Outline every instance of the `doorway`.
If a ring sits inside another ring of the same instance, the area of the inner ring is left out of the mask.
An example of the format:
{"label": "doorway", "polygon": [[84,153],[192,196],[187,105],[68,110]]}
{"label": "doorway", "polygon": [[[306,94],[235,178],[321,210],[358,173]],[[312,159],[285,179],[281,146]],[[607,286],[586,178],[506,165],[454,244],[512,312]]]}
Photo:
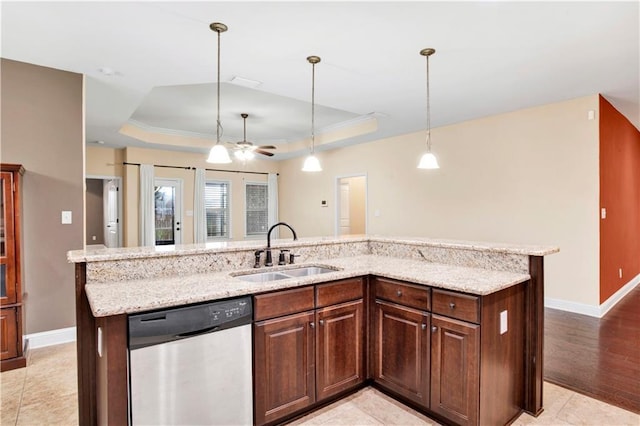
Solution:
{"label": "doorway", "polygon": [[120,219],[122,210],[121,179],[120,177],[98,176],[90,176],[85,179],[86,193],[85,209],[86,213],[85,245],[88,249],[92,247],[99,248],[113,248],[122,246],[122,224]]}
{"label": "doorway", "polygon": [[173,245],[181,243],[181,227],[182,195],[182,181],[178,179],[155,179],[154,188],[155,245]]}
{"label": "doorway", "polygon": [[367,179],[366,175],[350,175],[336,178],[336,235],[359,235],[367,233]]}

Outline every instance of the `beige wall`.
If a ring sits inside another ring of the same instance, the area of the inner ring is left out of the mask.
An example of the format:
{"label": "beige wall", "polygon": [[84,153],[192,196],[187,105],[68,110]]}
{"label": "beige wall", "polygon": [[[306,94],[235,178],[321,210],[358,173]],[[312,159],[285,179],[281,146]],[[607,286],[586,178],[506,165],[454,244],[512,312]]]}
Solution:
{"label": "beige wall", "polygon": [[[244,166],[236,163],[229,165],[215,165],[206,163],[206,154],[135,148],[120,150],[91,148],[87,150],[87,175],[108,174],[108,164],[122,164],[123,161],[133,163],[230,170],[239,170],[249,172],[278,172],[278,163],[271,161],[257,160]],[[245,173],[235,173],[207,171],[205,176],[209,180],[229,181],[231,185],[231,212],[232,240],[242,240],[245,236],[244,209],[244,182],[266,182],[268,176]],[[123,241],[125,246],[138,246],[139,194],[139,167],[131,165],[122,166],[124,192],[123,196],[124,236]],[[193,211],[194,189],[194,170],[154,167],[155,178],[179,179],[182,183],[183,194],[182,223],[182,244],[193,243],[193,215],[187,215],[188,211]]]}
{"label": "beige wall", "polygon": [[[27,334],[75,326],[74,266],[66,261],[66,251],[83,248],[83,224],[84,146],[83,75],[2,59],[1,64],[1,162],[22,163],[26,170],[23,189],[24,227],[24,299],[26,319],[23,332]],[[73,224],[61,225],[61,213],[64,209],[72,212]]]}
{"label": "beige wall", "polygon": [[335,235],[335,208],[321,208],[320,200],[335,200],[335,180],[337,176],[368,174],[368,234],[411,236],[558,245],[562,251],[545,259],[546,297],[594,306],[598,306],[598,121],[586,119],[589,110],[598,111],[598,96],[594,95],[569,101],[518,111],[433,129],[433,147],[442,168],[438,170],[417,170],[418,157],[425,150],[423,133],[416,133],[318,154],[324,170],[320,173],[307,174],[300,171],[302,159],[293,159],[281,163],[280,196],[280,218],[292,224],[301,236]]}

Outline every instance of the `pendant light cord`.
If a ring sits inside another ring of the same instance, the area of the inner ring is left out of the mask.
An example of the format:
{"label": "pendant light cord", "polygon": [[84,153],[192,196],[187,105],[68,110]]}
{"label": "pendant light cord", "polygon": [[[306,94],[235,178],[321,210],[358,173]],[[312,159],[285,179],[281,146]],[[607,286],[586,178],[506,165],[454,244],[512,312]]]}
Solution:
{"label": "pendant light cord", "polygon": [[315,115],[315,63],[312,63],[312,94],[311,98],[312,102],[311,107],[312,118],[311,123],[312,123],[311,128],[311,140],[312,142],[311,155],[314,155],[315,143],[315,123],[314,119]]}
{"label": "pendant light cord", "polygon": [[220,144],[220,129],[221,125],[220,120],[220,65],[220,46],[221,32],[217,31],[218,35],[217,46],[217,101],[217,110],[216,133],[216,140],[217,140],[216,144]]}
{"label": "pendant light cord", "polygon": [[431,129],[430,108],[430,95],[429,72],[429,55],[426,55],[426,80],[427,110],[427,152],[431,152]]}

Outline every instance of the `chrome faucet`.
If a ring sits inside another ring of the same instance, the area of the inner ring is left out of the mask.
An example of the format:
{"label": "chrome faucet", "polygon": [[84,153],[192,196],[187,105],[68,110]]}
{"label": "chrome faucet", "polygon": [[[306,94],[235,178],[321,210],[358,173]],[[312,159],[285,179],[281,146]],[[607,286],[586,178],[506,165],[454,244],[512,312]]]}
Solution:
{"label": "chrome faucet", "polygon": [[267,234],[267,246],[265,250],[266,255],[265,262],[265,266],[273,266],[272,256],[271,251],[271,234],[273,229],[281,225],[288,227],[292,231],[293,235],[293,241],[297,240],[297,235],[295,231],[291,226],[284,222],[278,222],[270,227]]}

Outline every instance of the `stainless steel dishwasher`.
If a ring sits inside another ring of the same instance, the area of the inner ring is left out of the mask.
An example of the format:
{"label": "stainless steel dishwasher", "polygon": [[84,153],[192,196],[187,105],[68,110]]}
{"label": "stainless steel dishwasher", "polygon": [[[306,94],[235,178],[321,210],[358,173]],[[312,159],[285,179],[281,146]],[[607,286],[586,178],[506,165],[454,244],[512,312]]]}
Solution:
{"label": "stainless steel dishwasher", "polygon": [[145,313],[130,315],[128,319],[129,331],[129,372],[130,397],[129,414],[131,425],[251,425],[253,421],[252,376],[252,345],[251,332],[252,306],[250,296],[228,300]]}

